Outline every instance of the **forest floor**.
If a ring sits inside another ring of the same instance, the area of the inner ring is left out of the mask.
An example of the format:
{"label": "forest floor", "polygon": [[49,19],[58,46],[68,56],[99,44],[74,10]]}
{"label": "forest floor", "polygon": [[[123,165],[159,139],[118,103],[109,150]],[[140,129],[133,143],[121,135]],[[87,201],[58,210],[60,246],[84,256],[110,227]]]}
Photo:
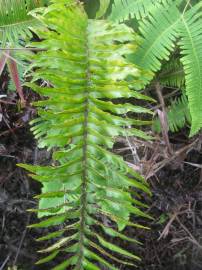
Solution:
{"label": "forest floor", "polygon": [[[132,244],[126,246],[125,248],[142,257],[142,262],[138,265],[138,269],[145,270],[202,270],[202,164],[202,136],[199,135],[193,138],[188,138],[188,130],[184,129],[178,134],[169,134],[170,144],[173,153],[168,153],[165,144],[160,136],[155,142],[146,144],[136,140],[120,138],[114,147],[114,151],[124,156],[130,166],[143,171],[151,187],[152,197],[144,197],[145,202],[150,206],[147,212],[155,219],[143,221],[145,225],[150,226],[150,230],[128,230],[127,234],[142,241],[143,245],[138,247]],[[0,94],[7,94],[6,99],[0,99],[0,224],[0,270],[7,270],[9,266],[18,266],[20,270],[47,270],[51,268],[51,263],[41,266],[33,266],[39,256],[37,252],[43,244],[35,241],[45,231],[40,229],[30,229],[26,226],[37,222],[36,214],[26,211],[37,206],[37,201],[32,197],[40,193],[40,184],[30,179],[25,171],[17,167],[16,163],[46,164],[51,162],[51,155],[45,150],[38,149],[35,141],[29,129],[28,121],[36,115],[35,111],[29,104],[24,110],[18,110],[16,93],[7,93],[2,84]],[[37,97],[32,93],[27,91],[26,96],[28,103]],[[140,160],[137,163],[135,151],[137,151]],[[127,267],[119,269],[130,269]],[[141,169],[138,165],[142,164]]]}

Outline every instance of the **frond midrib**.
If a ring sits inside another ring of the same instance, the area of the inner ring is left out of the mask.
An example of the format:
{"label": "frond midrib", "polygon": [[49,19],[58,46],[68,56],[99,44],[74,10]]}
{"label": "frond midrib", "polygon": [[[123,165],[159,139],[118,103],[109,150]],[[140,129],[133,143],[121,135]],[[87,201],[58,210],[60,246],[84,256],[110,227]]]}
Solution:
{"label": "frond midrib", "polygon": [[0,29],[11,27],[15,27],[15,26],[28,23],[36,21],[37,20],[30,17],[30,19],[28,20],[26,20],[15,23],[8,24],[0,26]]}
{"label": "frond midrib", "polygon": [[78,260],[77,262],[76,269],[80,270],[81,268],[84,257],[84,246],[85,230],[86,222],[87,200],[87,195],[88,177],[87,168],[88,164],[87,160],[88,150],[88,134],[89,112],[89,88],[91,83],[90,80],[91,75],[90,74],[90,62],[89,64],[90,52],[88,36],[88,27],[87,25],[86,34],[86,49],[87,57],[86,55],[87,60],[86,79],[87,83],[86,84],[85,100],[84,121],[83,145],[82,149],[83,151],[83,158],[82,163],[83,167],[82,180],[82,184],[81,205],[82,203],[81,212],[80,226],[79,253]]}
{"label": "frond midrib", "polygon": [[184,70],[182,67],[180,70],[171,72],[162,72],[159,76],[160,79],[163,78],[176,75],[183,75],[184,74]]}

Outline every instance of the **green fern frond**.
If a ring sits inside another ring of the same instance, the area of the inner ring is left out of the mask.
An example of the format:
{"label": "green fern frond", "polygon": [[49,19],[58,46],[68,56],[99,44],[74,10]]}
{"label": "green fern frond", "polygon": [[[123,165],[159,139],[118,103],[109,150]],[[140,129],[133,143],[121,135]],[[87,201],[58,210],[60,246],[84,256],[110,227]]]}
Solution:
{"label": "green fern frond", "polygon": [[[131,62],[135,63],[142,68],[153,72],[153,76],[160,68],[163,60],[169,60],[170,54],[176,46],[176,41],[180,40],[179,44],[182,56],[180,61],[182,62],[185,75],[186,93],[188,97],[190,111],[192,119],[192,125],[190,135],[196,134],[202,128],[202,53],[202,27],[202,5],[201,1],[196,1],[196,4],[189,5],[184,1],[164,1],[157,3],[143,1],[121,1],[115,0],[111,17],[120,21],[128,19],[131,16],[137,16],[141,17],[141,13],[139,14],[139,8],[136,9],[136,13],[133,11],[133,7],[137,5],[137,3],[147,3],[147,7],[140,6],[142,7],[143,17],[145,11],[145,18],[141,20],[139,29],[142,37],[139,48],[133,55],[128,57]],[[172,73],[165,71],[165,74],[163,71],[163,83],[170,85],[179,86],[184,83],[183,72]],[[145,80],[144,82],[146,85],[149,81]],[[125,9],[120,7],[125,5]],[[152,3],[155,5],[152,7]],[[135,15],[137,12],[139,15]]]}
{"label": "green fern frond", "polygon": [[192,119],[192,124],[190,136],[198,132],[202,126],[202,4],[201,2],[185,13],[182,19],[180,27],[180,33],[181,39],[179,43],[182,50],[182,56],[181,60],[183,64],[185,72],[185,77],[186,91],[188,98],[189,103],[189,107]]}
{"label": "green fern frond", "polygon": [[154,1],[148,0],[128,0],[130,1],[124,0],[115,0],[113,5],[112,7],[112,11],[109,17],[109,19],[115,22],[121,22],[135,17],[138,19],[147,16],[149,11],[154,7]]}
{"label": "green fern frond", "polygon": [[175,45],[175,41],[177,37],[177,29],[179,25],[181,17],[178,9],[175,4],[171,4],[173,5],[163,7],[163,5],[159,8],[153,9],[149,16],[145,20],[141,21],[140,26],[140,31],[142,35],[142,40],[140,44],[139,48],[135,53],[130,59],[133,62],[145,69],[155,72],[159,70],[161,66],[161,60],[169,60],[170,53],[173,49]]}
{"label": "green fern frond", "polygon": [[[190,124],[191,122],[191,117],[190,112],[188,106],[188,102],[187,98],[185,94],[182,95],[182,96],[178,98],[171,102],[171,105],[168,107],[167,112],[167,117],[169,129],[172,132],[176,132],[178,131],[185,126],[186,123]],[[154,131],[159,132],[157,133],[161,132],[161,128],[159,119],[156,119],[154,122],[153,127]]]}
{"label": "green fern frond", "polygon": [[115,22],[120,22],[133,18],[140,19],[146,17],[152,10],[154,8],[160,3],[162,3],[166,4],[169,0],[115,0],[113,5],[112,6],[112,11],[109,17],[109,19]]}
{"label": "green fern frond", "polygon": [[183,66],[179,58],[173,57],[167,62],[168,63],[163,64],[162,71],[157,75],[159,82],[160,80],[161,85],[166,86],[181,88],[185,83],[185,76]]}
{"label": "green fern frond", "polygon": [[6,42],[14,43],[20,39],[25,39],[27,36],[30,37],[32,36],[29,27],[36,25],[38,22],[32,16],[28,15],[29,12],[34,9],[38,7],[43,6],[46,1],[47,3],[47,0],[1,0],[0,3],[0,36],[1,46],[5,46]]}
{"label": "green fern frond", "polygon": [[[151,111],[128,103],[120,104],[125,98],[150,99],[129,88],[139,82],[138,77],[140,73],[136,66],[127,62],[124,56],[133,52],[136,47],[136,36],[132,30],[125,25],[116,25],[110,22],[88,19],[81,4],[77,1],[69,0],[52,0],[53,4],[48,9],[36,11],[33,15],[41,20],[47,27],[47,31],[36,31],[43,41],[32,44],[38,48],[45,49],[33,57],[34,64],[33,83],[29,84],[35,91],[49,98],[35,103],[39,108],[39,117],[32,122],[32,130],[39,141],[41,147],[58,148],[58,152],[54,153],[55,165],[47,167],[26,165],[19,165],[32,173],[33,179],[42,182],[44,188],[38,198],[43,201],[39,208],[31,210],[38,212],[40,216],[48,216],[39,223],[30,227],[46,227],[60,225],[60,229],[39,239],[42,241],[57,238],[56,242],[40,252],[48,255],[37,263],[40,264],[52,260],[61,253],[68,253],[67,258],[53,269],[62,270],[72,266],[75,270],[108,268],[114,270],[118,269],[115,265],[134,265],[134,260],[140,260],[140,258],[117,245],[110,242],[108,238],[115,237],[126,241],[138,242],[133,238],[129,238],[120,232],[126,226],[142,228],[145,227],[128,219],[132,215],[150,218],[144,211],[144,204],[130,194],[131,188],[151,194],[144,179],[137,173],[125,164],[122,158],[108,151],[112,148],[117,136],[136,136],[145,139],[151,139],[148,135],[136,128],[136,124],[142,124],[140,120],[124,117],[127,112],[146,113]],[[34,82],[39,79],[48,80],[53,87],[39,87]],[[51,204],[47,203],[46,199],[50,199]],[[117,99],[115,103],[109,100]]]}

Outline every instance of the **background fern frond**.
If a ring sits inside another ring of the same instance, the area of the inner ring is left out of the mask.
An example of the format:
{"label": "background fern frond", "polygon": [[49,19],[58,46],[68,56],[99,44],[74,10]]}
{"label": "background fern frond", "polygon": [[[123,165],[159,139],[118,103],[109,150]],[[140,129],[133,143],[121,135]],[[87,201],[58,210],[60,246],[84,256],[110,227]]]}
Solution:
{"label": "background fern frond", "polygon": [[[141,12],[138,10],[141,9],[143,18],[139,24],[139,31],[141,35],[141,39],[139,47],[135,53],[128,57],[129,61],[148,71],[153,72],[153,75],[160,70],[163,60],[169,61],[170,53],[179,48],[182,55],[180,62],[182,63],[184,72],[176,68],[175,63],[163,67],[159,80],[164,84],[169,86],[180,87],[184,82],[185,77],[186,93],[188,97],[188,104],[192,120],[190,136],[196,134],[202,126],[202,60],[202,41],[201,37],[202,33],[202,3],[197,1],[191,2],[192,6],[182,0],[176,1],[160,1],[147,3],[147,1],[117,1],[114,2],[110,19],[115,20],[122,21],[136,16],[141,17]],[[144,84],[147,85],[152,78],[152,75],[148,80],[144,80]],[[169,69],[173,67],[175,71],[170,73]],[[136,5],[136,12],[132,10]],[[145,8],[143,3],[147,5]],[[125,5],[125,9],[121,8]]]}
{"label": "background fern frond", "polygon": [[28,36],[29,37],[31,37],[31,33],[29,29],[29,27],[36,25],[39,22],[29,15],[27,14],[33,9],[42,6],[48,1],[46,0],[4,0],[0,1],[0,40],[2,45],[0,46],[5,46],[6,42],[10,42],[12,44],[19,41],[19,39],[24,39]]}
{"label": "background fern frond", "polygon": [[168,0],[155,0],[157,1],[151,0],[115,0],[113,5],[112,6],[112,11],[109,17],[109,19],[116,22],[120,22],[131,19],[131,18],[135,18],[138,20],[147,16],[152,10],[154,8],[159,4],[162,3],[167,4]]}
{"label": "background fern frond", "polygon": [[[185,126],[186,123],[189,124],[191,123],[191,117],[190,112],[188,106],[188,102],[187,98],[185,94],[182,94],[182,96],[178,98],[171,102],[171,104],[167,109],[167,117],[169,129],[172,132],[176,132],[178,131]],[[156,119],[153,124],[153,127],[154,131],[159,132],[161,131],[161,128],[159,119]]]}
{"label": "background fern frond", "polygon": [[190,113],[192,118],[191,135],[192,135],[198,132],[202,126],[202,37],[202,4],[201,2],[185,13],[182,19],[180,27],[180,33],[181,39],[179,43],[182,50],[182,56],[181,60],[184,66],[185,74],[186,93],[188,97]]}
{"label": "background fern frond", "polygon": [[[46,262],[65,252],[70,255],[54,268],[62,270],[70,266],[77,270],[90,269],[102,269],[106,266],[110,269],[117,269],[116,264],[134,265],[134,260],[140,260],[140,258],[108,240],[112,235],[128,242],[134,241],[120,232],[127,226],[145,228],[140,224],[134,223],[128,218],[132,215],[149,218],[148,214],[144,212],[144,205],[131,195],[131,188],[150,194],[148,186],[143,178],[129,167],[122,159],[109,151],[113,146],[116,136],[135,136],[150,140],[150,136],[137,128],[135,120],[131,118],[124,119],[127,112],[146,113],[151,111],[122,101],[130,98],[149,99],[129,87],[139,83],[139,71],[136,66],[127,62],[125,56],[132,53],[136,47],[136,36],[132,30],[124,24],[118,25],[108,22],[88,19],[81,4],[77,1],[71,0],[52,0],[53,4],[46,10],[41,9],[33,13],[35,17],[39,17],[47,27],[47,31],[36,30],[42,41],[34,43],[35,47],[46,49],[33,56],[34,64],[33,82],[29,85],[37,92],[49,98],[35,103],[39,110],[39,117],[32,122],[32,131],[42,147],[58,149],[54,155],[56,161],[54,166],[42,166],[20,165],[31,172],[32,177],[43,184],[42,194],[37,197],[41,200],[38,209],[32,209],[41,216],[47,216],[40,222],[31,226],[40,228],[59,225],[61,229],[45,236],[39,240],[56,239],[50,247],[39,251],[44,254],[51,253],[37,263]],[[40,87],[34,82],[42,79],[50,82],[51,87]],[[51,197],[51,204],[46,201]],[[101,228],[103,233],[95,228]],[[130,122],[130,128],[126,127]],[[142,123],[138,120],[137,125]]]}
{"label": "background fern frond", "polygon": [[163,64],[162,70],[157,76],[162,86],[178,87],[180,90],[183,85],[184,87],[185,82],[185,76],[183,66],[178,57],[172,57],[167,63]]}
{"label": "background fern frond", "polygon": [[112,11],[109,17],[110,20],[117,22],[121,22],[128,19],[136,17],[136,18],[140,18],[144,17],[149,14],[148,13],[154,6],[154,1],[148,0],[129,0],[131,1],[123,0],[115,0],[113,5],[112,7]]}
{"label": "background fern frond", "polygon": [[177,8],[175,4],[173,4],[167,7],[156,8],[152,10],[151,14],[145,20],[141,21],[140,26],[140,31],[142,35],[142,40],[138,49],[135,53],[130,60],[138,65],[143,68],[155,72],[159,70],[161,66],[161,61],[169,59],[170,52],[173,50],[174,46],[177,36],[177,30],[180,20],[180,13]]}

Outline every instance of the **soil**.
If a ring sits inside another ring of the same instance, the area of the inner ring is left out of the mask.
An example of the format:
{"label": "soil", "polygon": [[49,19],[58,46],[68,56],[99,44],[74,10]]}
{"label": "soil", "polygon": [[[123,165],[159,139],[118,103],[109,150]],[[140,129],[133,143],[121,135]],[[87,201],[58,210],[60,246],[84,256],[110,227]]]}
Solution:
{"label": "soil", "polygon": [[[149,226],[151,230],[137,230],[127,229],[127,234],[143,242],[143,246],[138,246],[126,243],[125,248],[142,257],[142,262],[138,263],[138,269],[145,270],[202,270],[202,264],[202,165],[202,152],[201,148],[202,140],[200,135],[191,139],[187,136],[188,132],[186,129],[177,134],[170,134],[170,141],[175,154],[180,149],[187,149],[171,161],[168,154],[167,158],[157,157],[155,161],[151,166],[154,151],[150,147],[142,146],[138,149],[141,160],[147,149],[146,161],[144,163],[144,168],[155,168],[156,172],[147,179],[151,187],[152,197],[142,197],[149,206],[148,212],[154,219],[141,221],[144,225]],[[40,257],[37,251],[44,245],[34,240],[43,234],[45,230],[37,229],[30,229],[26,226],[37,222],[36,215],[26,210],[36,207],[37,201],[33,197],[40,192],[40,184],[30,179],[25,171],[16,166],[17,163],[46,164],[50,162],[52,156],[45,150],[39,150],[35,141],[29,129],[28,121],[36,115],[35,110],[29,105],[24,109],[19,110],[17,104],[18,98],[15,93],[7,93],[6,88],[2,85],[0,94],[8,94],[4,103],[0,102],[0,194],[0,270],[8,269],[8,266],[18,266],[18,269],[27,270],[47,270],[54,266],[50,263],[42,266],[33,265]],[[115,151],[119,151],[126,158],[128,162],[133,163],[131,150],[127,143],[123,141],[115,146]],[[29,91],[25,91],[26,99],[29,103],[39,97]],[[165,146],[160,143],[153,148],[160,146],[162,153],[166,156]],[[154,166],[159,162],[165,162],[160,170]],[[136,269],[126,267],[121,269]]]}

